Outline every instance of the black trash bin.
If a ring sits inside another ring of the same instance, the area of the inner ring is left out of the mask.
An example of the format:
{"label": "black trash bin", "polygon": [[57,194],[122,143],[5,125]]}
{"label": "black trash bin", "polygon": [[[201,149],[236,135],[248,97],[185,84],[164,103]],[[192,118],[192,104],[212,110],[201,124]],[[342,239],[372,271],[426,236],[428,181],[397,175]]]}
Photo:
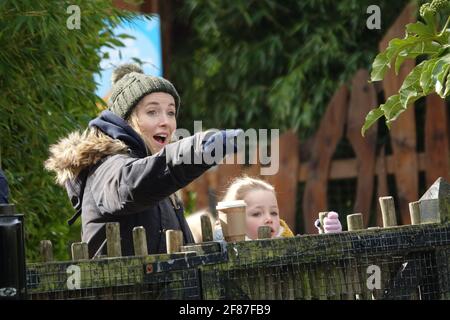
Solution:
{"label": "black trash bin", "polygon": [[16,214],[14,205],[8,204],[0,204],[0,299],[11,299],[15,300],[20,299],[26,299],[26,268],[25,259],[24,236],[24,223],[22,214]]}

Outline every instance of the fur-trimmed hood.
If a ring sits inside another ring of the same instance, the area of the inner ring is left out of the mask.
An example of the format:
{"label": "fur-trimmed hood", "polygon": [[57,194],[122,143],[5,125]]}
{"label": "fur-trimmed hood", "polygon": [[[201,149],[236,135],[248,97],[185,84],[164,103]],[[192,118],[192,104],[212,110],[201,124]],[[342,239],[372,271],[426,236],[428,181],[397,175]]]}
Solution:
{"label": "fur-trimmed hood", "polygon": [[108,110],[105,110],[96,118],[89,122],[89,128],[82,133],[78,132],[74,132],[54,145],[50,146],[50,157],[45,163],[45,169],[56,172],[56,179],[57,183],[63,186],[69,181],[74,179],[80,174],[82,170],[96,163],[106,156],[117,154],[130,152],[137,157],[144,157],[148,155],[148,152],[144,142],[137,132],[124,120]]}
{"label": "fur-trimmed hood", "polygon": [[78,131],[70,133],[67,137],[62,139],[50,147],[50,157],[45,163],[45,168],[56,173],[56,182],[62,186],[64,186],[68,180],[72,180],[76,178],[81,171],[89,166],[93,165],[106,156],[123,153],[127,153],[128,147],[125,143],[117,139],[112,138],[95,128],[90,128],[81,133]]}

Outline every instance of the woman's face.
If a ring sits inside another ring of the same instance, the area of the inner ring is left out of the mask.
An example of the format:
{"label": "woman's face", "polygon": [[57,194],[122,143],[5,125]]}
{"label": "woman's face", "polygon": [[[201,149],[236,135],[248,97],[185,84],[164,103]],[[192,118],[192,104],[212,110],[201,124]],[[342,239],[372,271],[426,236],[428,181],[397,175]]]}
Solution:
{"label": "woman's face", "polygon": [[247,236],[252,239],[258,239],[258,228],[261,226],[270,226],[272,231],[271,236],[273,237],[278,235],[280,227],[280,221],[277,200],[274,192],[266,190],[254,190],[247,193],[243,200],[245,201],[247,205],[246,210]]}
{"label": "woman's face", "polygon": [[176,108],[173,96],[169,94],[161,92],[156,92],[145,96],[136,106],[136,113],[140,130],[145,136],[149,144],[153,154],[158,152],[166,145],[170,142],[172,135],[176,129]]}

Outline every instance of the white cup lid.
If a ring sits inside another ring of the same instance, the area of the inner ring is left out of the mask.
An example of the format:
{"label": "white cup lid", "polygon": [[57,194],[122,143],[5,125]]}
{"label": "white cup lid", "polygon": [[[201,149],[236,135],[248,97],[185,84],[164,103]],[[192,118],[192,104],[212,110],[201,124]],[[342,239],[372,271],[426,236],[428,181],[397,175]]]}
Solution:
{"label": "white cup lid", "polygon": [[246,202],[243,200],[236,200],[234,201],[229,201],[219,202],[216,207],[216,210],[220,210],[224,209],[240,207],[246,207]]}

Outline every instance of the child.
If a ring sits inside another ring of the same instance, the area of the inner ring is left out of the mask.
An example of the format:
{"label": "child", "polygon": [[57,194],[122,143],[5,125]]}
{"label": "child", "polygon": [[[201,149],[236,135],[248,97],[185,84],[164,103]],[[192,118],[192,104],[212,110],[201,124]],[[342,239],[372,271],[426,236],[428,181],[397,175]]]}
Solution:
{"label": "child", "polygon": [[[214,151],[216,147],[224,148],[223,156],[228,152],[236,152],[224,146],[233,142],[235,137],[244,132],[240,130],[232,130],[220,131],[211,135],[201,132],[171,144],[171,138],[176,128],[180,104],[180,98],[174,86],[167,79],[146,75],[138,65],[125,64],[114,70],[112,92],[108,104],[109,108],[89,123],[89,128],[83,133],[75,132],[51,147],[51,156],[46,162],[46,169],[56,172],[58,183],[66,187],[68,195],[76,211],[76,215],[68,223],[72,224],[80,215],[82,220],[82,241],[88,244],[89,258],[106,254],[106,238],[105,231],[107,222],[120,222],[122,255],[133,255],[133,245],[132,232],[134,227],[142,226],[146,229],[148,250],[150,254],[166,252],[165,231],[171,229],[183,231],[184,243],[194,243],[193,238],[183,214],[183,208],[174,193],[198,177],[215,164],[205,164],[203,155]],[[184,155],[190,156],[190,161],[180,161]],[[203,161],[192,161],[196,158]]]}
{"label": "child", "polygon": [[[290,237],[295,236],[284,220],[280,219],[279,214],[279,210],[274,187],[268,183],[262,180],[253,178],[247,176],[243,176],[235,179],[228,188],[223,201],[243,200],[247,203],[246,212],[246,240],[252,240],[257,239],[259,226],[271,226],[271,238]],[[324,220],[324,227],[325,233],[341,232],[342,228],[336,212],[329,212],[328,216]],[[216,238],[221,239],[221,232],[216,230]]]}

